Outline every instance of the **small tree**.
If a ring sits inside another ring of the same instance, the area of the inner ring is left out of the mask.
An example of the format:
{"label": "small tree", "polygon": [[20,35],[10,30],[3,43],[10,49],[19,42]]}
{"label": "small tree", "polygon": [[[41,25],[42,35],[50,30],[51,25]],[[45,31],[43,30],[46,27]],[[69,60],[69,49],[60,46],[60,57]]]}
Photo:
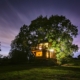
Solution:
{"label": "small tree", "polygon": [[4,56],[0,54],[0,58],[2,58]]}
{"label": "small tree", "polygon": [[80,59],[80,55],[78,55],[78,59]]}

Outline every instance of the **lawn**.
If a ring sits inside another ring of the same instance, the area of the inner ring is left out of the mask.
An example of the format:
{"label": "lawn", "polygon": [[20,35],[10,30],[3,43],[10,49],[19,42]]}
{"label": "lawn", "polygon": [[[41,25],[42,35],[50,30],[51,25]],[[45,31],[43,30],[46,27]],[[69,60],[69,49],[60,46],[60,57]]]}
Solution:
{"label": "lawn", "polygon": [[36,66],[38,67],[34,66],[20,65],[15,65],[11,66],[12,65],[8,66],[0,66],[0,80],[80,80],[80,66],[69,66],[71,67],[67,66]]}

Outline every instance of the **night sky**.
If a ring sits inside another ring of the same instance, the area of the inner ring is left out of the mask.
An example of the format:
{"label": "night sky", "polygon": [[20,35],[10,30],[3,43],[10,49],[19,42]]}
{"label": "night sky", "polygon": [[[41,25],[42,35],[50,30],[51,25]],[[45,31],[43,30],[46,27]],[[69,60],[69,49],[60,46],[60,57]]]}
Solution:
{"label": "night sky", "polygon": [[[0,51],[0,54],[5,55],[5,56],[8,55],[9,52],[11,47],[10,46],[11,42],[19,32],[20,27],[24,25],[24,24],[29,25],[31,21],[35,19],[36,18],[41,15],[46,16],[48,16],[49,18],[49,16],[58,14],[59,15],[63,15],[67,17],[65,18],[68,18],[74,25],[78,26],[79,33],[77,37],[75,38],[73,43],[77,44],[80,47],[80,0],[0,0],[0,37],[1,47],[2,51]],[[75,58],[79,53],[80,55],[80,48],[79,50],[75,55]]]}

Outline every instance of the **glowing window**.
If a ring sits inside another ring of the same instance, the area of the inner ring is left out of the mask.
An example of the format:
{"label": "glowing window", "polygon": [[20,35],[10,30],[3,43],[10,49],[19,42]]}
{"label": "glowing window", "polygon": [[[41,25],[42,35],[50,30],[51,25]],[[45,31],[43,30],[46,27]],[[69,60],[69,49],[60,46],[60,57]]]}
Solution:
{"label": "glowing window", "polygon": [[42,56],[42,52],[37,52],[36,55],[36,57],[41,57]]}

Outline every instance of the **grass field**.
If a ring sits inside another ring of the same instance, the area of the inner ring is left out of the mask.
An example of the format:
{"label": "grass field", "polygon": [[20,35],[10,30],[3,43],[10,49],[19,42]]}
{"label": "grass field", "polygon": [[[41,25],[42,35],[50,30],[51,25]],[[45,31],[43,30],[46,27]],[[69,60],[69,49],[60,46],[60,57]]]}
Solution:
{"label": "grass field", "polygon": [[0,66],[0,80],[80,80],[80,66],[69,66],[71,67],[67,66],[36,66],[38,67],[34,66],[20,65],[15,65],[11,66],[12,65],[8,66]]}

